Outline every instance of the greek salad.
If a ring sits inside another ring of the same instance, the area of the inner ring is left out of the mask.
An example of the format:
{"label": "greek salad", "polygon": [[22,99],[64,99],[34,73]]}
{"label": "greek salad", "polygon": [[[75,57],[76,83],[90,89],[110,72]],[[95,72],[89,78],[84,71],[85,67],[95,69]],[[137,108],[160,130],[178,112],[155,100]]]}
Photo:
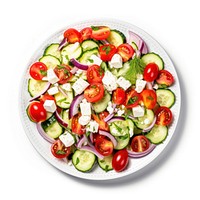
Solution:
{"label": "greek salad", "polygon": [[104,25],[87,27],[81,30],[70,28],[64,31],[61,42],[48,44],[40,58],[33,63],[29,68],[28,91],[30,95],[30,99],[27,108],[27,114],[30,120],[35,123],[39,134],[47,141],[51,144],[49,150],[54,157],[74,166],[78,170],[82,172],[89,172],[97,165],[106,172],[112,170],[119,172],[126,170],[130,159],[139,159],[146,156],[165,140],[168,134],[168,128],[173,120],[173,114],[171,108],[175,102],[175,93],[169,88],[174,82],[174,77],[169,71],[164,68],[165,65],[162,57],[155,52],[150,52],[146,43],[139,35],[131,31],[124,33]]}

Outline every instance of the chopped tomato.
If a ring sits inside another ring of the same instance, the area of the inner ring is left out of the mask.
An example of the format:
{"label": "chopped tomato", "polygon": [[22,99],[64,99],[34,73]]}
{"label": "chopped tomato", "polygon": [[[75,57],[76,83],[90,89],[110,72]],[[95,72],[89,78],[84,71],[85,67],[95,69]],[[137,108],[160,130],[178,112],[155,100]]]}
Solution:
{"label": "chopped tomato", "polygon": [[141,95],[134,90],[135,89],[131,89],[129,90],[128,90],[126,94],[125,103],[124,103],[127,109],[128,108],[132,108],[138,105],[141,100]]}
{"label": "chopped tomato", "polygon": [[42,95],[41,94],[40,101],[43,105],[45,101],[48,100],[54,100],[55,104],[56,103],[55,99],[52,95],[46,94]]}
{"label": "chopped tomato", "polygon": [[86,88],[84,92],[84,96],[88,102],[96,102],[102,99],[104,95],[104,88],[102,84],[98,83],[93,83],[88,87]]}
{"label": "chopped tomato", "polygon": [[146,108],[151,109],[152,109],[156,106],[157,98],[156,92],[154,90],[146,89],[144,90],[143,90],[141,94],[142,98],[143,101]]}
{"label": "chopped tomato", "polygon": [[132,46],[127,43],[123,44],[121,44],[121,45],[117,47],[117,53],[120,54],[123,60],[123,62],[125,62],[129,60],[131,57],[132,59],[132,57],[135,52]]}
{"label": "chopped tomato", "polygon": [[166,126],[170,124],[172,120],[172,113],[170,109],[166,107],[162,106],[158,108],[156,112],[156,118],[157,116],[156,123],[158,125]]}
{"label": "chopped tomato", "polygon": [[72,117],[71,128],[73,133],[77,133],[75,134],[81,135],[85,133],[85,127],[80,124],[79,121],[78,121],[81,116],[81,113],[80,113],[76,114],[76,115]]}
{"label": "chopped tomato", "polygon": [[151,82],[153,81],[157,78],[159,71],[158,65],[155,63],[151,63],[147,64],[144,70],[144,80],[149,81],[147,82]]}
{"label": "chopped tomato", "polygon": [[145,151],[149,148],[150,144],[149,140],[143,135],[137,135],[139,136],[135,136],[132,140],[131,145],[132,151],[137,152],[141,152]]}
{"label": "chopped tomato", "polygon": [[156,80],[157,83],[164,86],[168,86],[167,87],[172,85],[174,81],[174,78],[170,72],[166,70],[160,70],[158,76]]}
{"label": "chopped tomato", "polygon": [[125,95],[125,91],[121,88],[117,88],[113,93],[112,99],[115,104],[120,105],[124,103],[126,94]]}
{"label": "chopped tomato", "polygon": [[113,143],[111,141],[104,138],[98,138],[95,143],[95,148],[100,154],[104,156],[108,156],[112,154],[113,150]]}
{"label": "chopped tomato", "polygon": [[59,65],[54,68],[54,71],[55,73],[59,79],[58,83],[61,84],[67,83],[72,77],[73,76],[71,72],[70,73],[71,68],[67,65],[61,64],[63,65]]}
{"label": "chopped tomato", "polygon": [[99,124],[99,129],[102,130],[109,131],[109,127],[108,124],[103,120],[110,114],[106,111],[102,112],[99,114],[94,115],[96,114],[92,114],[93,119]]}
{"label": "chopped tomato", "polygon": [[104,61],[110,61],[115,53],[116,53],[117,50],[115,46],[111,44],[107,44],[100,46],[99,50],[100,56],[100,58]]}
{"label": "chopped tomato", "polygon": [[80,42],[78,43],[82,42],[82,36],[80,32],[73,28],[69,28],[71,29],[67,29],[64,33],[64,38],[67,38],[67,40],[69,43],[73,43]]}
{"label": "chopped tomato", "polygon": [[92,32],[92,28],[88,27],[85,28],[80,31],[80,32],[82,36],[82,39],[83,41],[91,38]]}
{"label": "chopped tomato", "polygon": [[96,65],[93,65],[89,67],[87,71],[87,81],[90,83],[101,83],[102,81],[103,75],[104,77],[104,72],[102,68],[100,66]]}
{"label": "chopped tomato", "polygon": [[93,133],[93,143],[97,143],[95,142],[100,138],[101,138],[105,139],[106,137],[106,136],[98,134],[99,133],[95,133],[94,135]]}
{"label": "chopped tomato", "polygon": [[52,154],[57,158],[61,159],[64,158],[68,157],[71,152],[70,147],[65,147],[63,143],[58,139],[59,140],[57,140],[52,144],[51,149]]}
{"label": "chopped tomato", "polygon": [[92,29],[92,38],[98,40],[103,40],[107,39],[110,34],[110,28],[106,26],[93,26],[91,27]]}
{"label": "chopped tomato", "polygon": [[44,63],[40,62],[36,62],[32,64],[29,71],[31,77],[36,80],[42,80],[43,77],[47,75],[47,71],[48,69],[46,65]]}

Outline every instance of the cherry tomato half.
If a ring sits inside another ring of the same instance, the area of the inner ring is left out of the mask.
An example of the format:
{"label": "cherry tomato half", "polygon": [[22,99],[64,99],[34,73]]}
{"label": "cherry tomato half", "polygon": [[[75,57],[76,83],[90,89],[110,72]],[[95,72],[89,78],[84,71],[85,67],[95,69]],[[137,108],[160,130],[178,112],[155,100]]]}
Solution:
{"label": "cherry tomato half", "polygon": [[141,92],[143,93],[140,93],[142,97],[142,99],[146,108],[151,109],[152,109],[156,106],[157,98],[156,92],[154,90],[146,89]]}
{"label": "cherry tomato half", "polygon": [[127,109],[128,108],[132,108],[138,105],[141,100],[141,95],[134,90],[135,89],[131,89],[127,91],[126,96],[125,103],[124,103]]}
{"label": "cherry tomato half", "polygon": [[127,43],[123,44],[121,44],[121,45],[117,47],[117,53],[120,54],[123,60],[123,62],[125,62],[129,60],[131,57],[132,59],[132,57],[135,52],[132,46]]}
{"label": "cherry tomato half", "polygon": [[84,92],[84,96],[88,102],[96,102],[102,99],[104,95],[104,88],[102,84],[98,83],[93,83],[88,87],[86,88]]}
{"label": "cherry tomato half", "polygon": [[81,116],[81,113],[77,113],[79,114],[74,115],[72,118],[71,124],[72,132],[78,134],[79,135],[83,135],[86,131],[85,132],[85,127],[80,124],[79,121],[78,121]]}
{"label": "cherry tomato half", "polygon": [[113,101],[116,105],[120,105],[124,103],[126,94],[125,95],[125,91],[121,88],[117,88],[113,93],[112,99]]}
{"label": "cherry tomato half", "polygon": [[157,83],[161,85],[170,86],[173,84],[174,80],[174,78],[170,72],[166,70],[160,70],[158,76],[156,80]]}
{"label": "cherry tomato half", "polygon": [[95,143],[95,148],[100,154],[104,156],[108,156],[112,154],[113,150],[113,143],[110,141],[104,138],[98,138]]}
{"label": "cherry tomato half", "polygon": [[100,66],[96,65],[93,65],[89,66],[89,67],[87,71],[87,81],[90,83],[101,83],[102,81],[103,75],[104,77],[104,72],[102,68]]}
{"label": "cherry tomato half", "polygon": [[169,125],[172,121],[172,117],[173,117],[171,110],[169,108],[162,106],[158,108],[156,112],[156,118],[157,116],[156,123],[157,125],[161,125],[165,126]]}
{"label": "cherry tomato half", "polygon": [[107,39],[110,34],[110,28],[106,26],[93,26],[91,27],[92,29],[92,38],[98,40],[103,40]]}
{"label": "cherry tomato half", "polygon": [[109,131],[109,127],[108,124],[103,120],[110,114],[106,111],[104,111],[99,114],[92,114],[93,119],[99,124],[99,129],[102,130]]}
{"label": "cherry tomato half", "polygon": [[122,149],[124,150],[120,150],[115,153],[112,160],[112,166],[115,171],[120,172],[124,170],[127,166],[129,161],[128,153],[126,149]]}
{"label": "cherry tomato half", "polygon": [[73,43],[80,42],[78,43],[82,42],[82,36],[80,32],[73,28],[69,28],[71,29],[67,29],[64,33],[64,38],[67,38],[67,40],[69,43]]}
{"label": "cherry tomato half", "polygon": [[58,139],[59,140],[57,140],[52,144],[51,149],[52,154],[57,158],[61,159],[64,158],[68,157],[70,153],[71,152],[70,147],[65,147],[63,143]]}
{"label": "cherry tomato half", "polygon": [[149,148],[150,144],[149,140],[143,135],[137,135],[139,136],[135,136],[132,140],[131,145],[132,151],[137,152],[141,152],[145,151]]}
{"label": "cherry tomato half", "polygon": [[80,31],[80,32],[82,36],[82,39],[83,41],[91,38],[92,32],[92,28],[88,27],[85,28]]}
{"label": "cherry tomato half", "polygon": [[100,46],[99,50],[100,56],[100,58],[104,61],[110,61],[115,53],[116,53],[117,50],[115,46],[111,44],[107,44]]}
{"label": "cherry tomato half", "polygon": [[159,71],[158,65],[155,63],[151,63],[147,64],[144,70],[144,80],[149,81],[147,82],[151,82],[153,81],[157,78]]}
{"label": "cherry tomato half", "polygon": [[36,62],[32,64],[29,71],[31,77],[36,80],[42,80],[43,77],[47,75],[47,71],[48,69],[46,65],[44,63],[40,62]]}
{"label": "cherry tomato half", "polygon": [[40,122],[45,121],[47,117],[47,113],[43,106],[43,103],[36,101],[35,102],[31,102],[28,107],[27,110],[28,115],[33,122]]}

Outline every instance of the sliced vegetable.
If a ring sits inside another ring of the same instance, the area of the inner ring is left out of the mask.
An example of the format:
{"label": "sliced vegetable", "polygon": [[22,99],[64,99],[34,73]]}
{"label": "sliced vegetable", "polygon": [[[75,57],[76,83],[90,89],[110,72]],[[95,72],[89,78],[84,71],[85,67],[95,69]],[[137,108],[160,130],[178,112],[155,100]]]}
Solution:
{"label": "sliced vegetable", "polygon": [[169,108],[173,106],[175,102],[175,94],[169,89],[159,89],[157,90],[156,91],[157,97],[157,101],[160,106],[164,106]]}

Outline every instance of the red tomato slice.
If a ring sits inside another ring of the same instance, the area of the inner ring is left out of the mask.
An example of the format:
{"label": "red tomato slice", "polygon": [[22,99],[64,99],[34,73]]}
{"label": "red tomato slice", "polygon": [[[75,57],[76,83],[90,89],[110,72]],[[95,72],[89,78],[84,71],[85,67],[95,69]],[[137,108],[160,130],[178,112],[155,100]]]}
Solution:
{"label": "red tomato slice", "polygon": [[85,28],[80,31],[80,32],[82,36],[82,39],[83,41],[91,38],[92,34],[92,28],[88,27]]}
{"label": "red tomato slice", "polygon": [[159,71],[158,65],[154,63],[151,63],[147,64],[144,70],[144,80],[149,81],[147,82],[151,82],[153,81],[157,78]]}
{"label": "red tomato slice", "polygon": [[82,41],[82,36],[80,32],[73,28],[69,28],[71,29],[67,29],[64,33],[64,38],[67,38],[67,40],[69,43],[73,43],[77,42],[81,43]]}
{"label": "red tomato slice", "polygon": [[71,72],[70,73],[71,68],[67,65],[61,64],[63,65],[59,65],[54,68],[54,71],[55,73],[59,79],[58,83],[61,84],[67,83],[72,77],[73,76]]}
{"label": "red tomato slice", "polygon": [[137,152],[141,152],[145,151],[149,148],[150,144],[149,140],[144,136],[142,135],[138,135],[140,136],[135,136],[132,140],[131,145],[132,151]]}
{"label": "red tomato slice", "polygon": [[141,100],[141,95],[134,90],[135,89],[131,89],[127,91],[126,96],[125,103],[124,103],[127,109],[128,108],[132,108],[138,105]]}
{"label": "red tomato slice", "polygon": [[78,134],[79,135],[83,135],[86,131],[85,130],[85,126],[82,126],[78,121],[81,116],[81,113],[80,113],[76,114],[76,115],[72,117],[71,128],[72,128],[72,132]]}
{"label": "red tomato slice", "polygon": [[92,114],[93,119],[99,124],[99,129],[102,130],[109,131],[109,127],[108,124],[103,120],[110,114],[106,111],[102,112],[99,114],[94,115],[96,114]]}
{"label": "red tomato slice", "polygon": [[102,81],[103,75],[104,77],[104,72],[102,68],[100,66],[96,65],[93,65],[89,67],[87,71],[87,81],[90,83],[101,83]]}
{"label": "red tomato slice", "polygon": [[151,109],[152,109],[156,106],[157,98],[156,92],[154,90],[146,89],[144,90],[143,90],[141,94],[142,98],[143,101],[146,108]]}
{"label": "red tomato slice", "polygon": [[132,57],[135,52],[132,46],[126,43],[125,44],[121,44],[121,45],[117,47],[117,51],[119,55],[120,54],[123,60],[123,62],[125,62],[129,60],[131,57],[132,59]]}
{"label": "red tomato slice", "polygon": [[86,88],[84,92],[84,96],[88,102],[96,102],[102,99],[104,95],[104,88],[102,84],[98,83],[93,83],[88,87]]}
{"label": "red tomato slice", "polygon": [[71,152],[70,147],[65,147],[63,143],[58,139],[59,140],[57,140],[52,144],[51,149],[52,154],[57,158],[61,159],[64,158],[68,157],[70,153]]}
{"label": "red tomato slice", "polygon": [[27,109],[27,113],[30,118],[33,122],[40,122],[45,121],[47,117],[47,113],[43,106],[43,103],[36,101],[35,102],[31,102],[28,107]]}
{"label": "red tomato slice", "polygon": [[94,135],[93,133],[93,143],[96,143],[97,140],[101,138],[105,139],[106,137],[106,136],[98,134],[99,133],[95,133]]}
{"label": "red tomato slice", "polygon": [[171,110],[169,108],[162,106],[158,108],[156,112],[156,118],[157,116],[156,123],[158,125],[166,126],[168,125],[172,122],[172,118],[173,116]]}
{"label": "red tomato slice", "polygon": [[104,61],[110,61],[115,53],[116,53],[117,50],[115,46],[111,44],[107,44],[100,46],[99,50],[100,56],[100,58]]}
{"label": "red tomato slice", "polygon": [[46,65],[44,63],[40,62],[35,62],[35,63],[31,65],[29,72],[31,77],[36,80],[42,80],[43,77],[47,75],[47,71],[48,69]]}
{"label": "red tomato slice", "polygon": [[161,85],[168,86],[168,87],[172,85],[174,81],[174,78],[170,72],[166,70],[160,70],[158,76],[156,80],[157,83]]}
{"label": "red tomato slice", "polygon": [[120,172],[124,170],[127,166],[129,161],[128,153],[126,149],[122,149],[124,150],[120,150],[115,153],[112,160],[112,166],[115,171]]}
{"label": "red tomato slice", "polygon": [[106,139],[102,138],[98,138],[95,143],[95,148],[100,154],[104,156],[108,156],[112,154],[113,150],[113,143],[110,141]]}
{"label": "red tomato slice", "polygon": [[126,94],[125,95],[125,91],[121,88],[117,88],[113,93],[112,99],[115,104],[119,105],[124,103]]}
{"label": "red tomato slice", "polygon": [[43,105],[45,101],[48,100],[54,100],[55,104],[56,102],[55,98],[51,95],[47,94],[45,94],[41,96],[40,99],[40,101]]}
{"label": "red tomato slice", "polygon": [[103,40],[107,39],[110,34],[110,28],[106,26],[93,26],[91,27],[92,29],[92,38],[98,40]]}

